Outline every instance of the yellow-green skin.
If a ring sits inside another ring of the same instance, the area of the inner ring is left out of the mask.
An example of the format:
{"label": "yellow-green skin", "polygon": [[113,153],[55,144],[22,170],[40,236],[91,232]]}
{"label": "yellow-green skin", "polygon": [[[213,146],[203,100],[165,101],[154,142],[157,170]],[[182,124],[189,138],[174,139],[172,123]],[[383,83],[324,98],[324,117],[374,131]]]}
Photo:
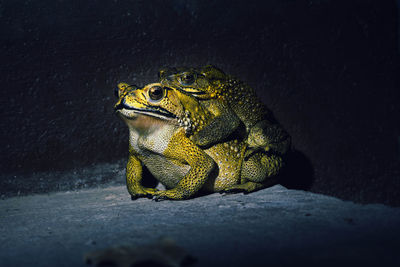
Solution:
{"label": "yellow-green skin", "polygon": [[[127,166],[127,188],[133,198],[153,196],[157,199],[185,199],[191,197],[202,189],[209,192],[225,191],[240,183],[241,177],[241,165],[246,147],[244,143],[234,139],[213,146],[207,149],[202,149],[191,141],[189,137],[205,124],[209,116],[208,112],[201,107],[196,99],[174,90],[166,90],[164,97],[158,102],[150,101],[148,90],[160,84],[151,84],[141,89],[132,88],[125,84],[119,84],[119,99],[115,107],[128,126],[130,131],[129,150],[129,158]],[[154,177],[169,189],[164,191],[158,191],[153,188],[146,188],[141,185],[143,164],[147,167]],[[188,120],[197,122],[198,127],[188,127]],[[258,186],[253,185],[251,189],[262,188]],[[198,111],[192,113],[189,109]]]}
{"label": "yellow-green skin", "polygon": [[291,138],[276,120],[266,106],[261,102],[252,88],[231,76],[227,75],[219,69],[213,66],[209,65],[198,69],[192,68],[167,68],[159,71],[160,82],[164,85],[176,89],[193,96],[198,99],[201,105],[212,113],[214,117],[202,130],[192,137],[193,142],[201,146],[208,146],[219,142],[225,139],[235,131],[242,125],[245,127],[245,134],[247,137],[247,145],[246,158],[255,153],[261,151],[277,155],[284,156],[290,148]]}
{"label": "yellow-green skin", "polygon": [[[291,138],[276,120],[266,106],[261,102],[252,88],[231,76],[227,75],[216,67],[210,65],[198,69],[192,68],[168,68],[160,71],[159,76],[161,84],[180,91],[197,99],[202,107],[211,112],[212,118],[201,130],[194,134],[191,138],[196,144],[202,147],[208,147],[219,143],[233,135],[237,135],[240,131],[246,146],[245,156],[242,165],[242,181],[251,181],[261,183],[272,180],[279,172],[283,166],[285,157],[290,148]],[[244,187],[239,185],[235,187],[241,189]]]}
{"label": "yellow-green skin", "polygon": [[[186,199],[192,197],[201,190],[208,192],[230,192],[235,191],[252,192],[277,182],[272,177],[278,172],[282,164],[282,160],[274,157],[260,157],[256,160],[245,163],[244,161],[247,145],[242,136],[238,135],[203,149],[190,139],[200,132],[214,119],[214,115],[200,104],[196,98],[171,88],[167,88],[158,83],[150,84],[140,89],[121,83],[118,90],[119,100],[114,107],[128,126],[130,134],[129,147],[129,158],[127,166],[127,186],[132,198],[145,197],[153,197],[157,199]],[[166,186],[167,190],[157,190],[153,188],[146,188],[141,185],[143,164],[156,179]],[[161,98],[156,100],[152,99],[152,89],[157,88],[163,88],[163,94]]]}

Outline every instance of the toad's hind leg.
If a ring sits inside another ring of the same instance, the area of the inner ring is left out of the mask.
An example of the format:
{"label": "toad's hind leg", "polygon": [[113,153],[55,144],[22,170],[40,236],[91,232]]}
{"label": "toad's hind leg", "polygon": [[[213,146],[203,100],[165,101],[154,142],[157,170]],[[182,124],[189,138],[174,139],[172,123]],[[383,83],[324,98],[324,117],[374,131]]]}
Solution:
{"label": "toad's hind leg", "polygon": [[224,190],[224,192],[242,192],[249,193],[255,191],[277,184],[278,180],[277,176],[279,172],[283,165],[283,161],[281,157],[274,155],[268,155],[264,152],[254,153],[248,160],[243,161],[241,173],[241,183],[229,187]]}

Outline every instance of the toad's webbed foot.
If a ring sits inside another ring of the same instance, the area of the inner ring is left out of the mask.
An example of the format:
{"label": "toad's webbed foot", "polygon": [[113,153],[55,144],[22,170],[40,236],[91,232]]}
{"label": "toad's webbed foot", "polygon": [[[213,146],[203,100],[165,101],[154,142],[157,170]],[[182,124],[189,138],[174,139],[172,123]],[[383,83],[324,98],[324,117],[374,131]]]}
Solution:
{"label": "toad's webbed foot", "polygon": [[152,199],[154,195],[158,190],[154,188],[148,188],[140,186],[141,187],[132,188],[128,189],[129,192],[132,200],[135,200],[139,198],[147,198]]}
{"label": "toad's webbed foot", "polygon": [[170,200],[181,200],[190,198],[191,193],[181,188],[172,188],[174,189],[165,190],[161,190],[154,193],[153,198],[155,201]]}
{"label": "toad's webbed foot", "polygon": [[152,199],[156,202],[160,202],[166,200],[171,200],[167,197],[165,196],[153,196],[153,198]]}

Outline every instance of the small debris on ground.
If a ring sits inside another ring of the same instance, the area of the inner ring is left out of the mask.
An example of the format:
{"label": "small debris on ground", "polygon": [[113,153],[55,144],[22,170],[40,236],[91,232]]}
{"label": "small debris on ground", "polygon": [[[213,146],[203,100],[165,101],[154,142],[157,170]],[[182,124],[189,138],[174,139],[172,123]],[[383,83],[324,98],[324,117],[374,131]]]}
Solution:
{"label": "small debris on ground", "polygon": [[184,266],[188,266],[196,262],[195,258],[188,254],[186,250],[177,245],[174,240],[167,238],[163,238],[158,241],[151,244],[140,246],[136,246],[124,245],[91,252],[84,255],[84,261],[88,264],[96,266],[134,267],[137,266],[161,266],[165,267]]}

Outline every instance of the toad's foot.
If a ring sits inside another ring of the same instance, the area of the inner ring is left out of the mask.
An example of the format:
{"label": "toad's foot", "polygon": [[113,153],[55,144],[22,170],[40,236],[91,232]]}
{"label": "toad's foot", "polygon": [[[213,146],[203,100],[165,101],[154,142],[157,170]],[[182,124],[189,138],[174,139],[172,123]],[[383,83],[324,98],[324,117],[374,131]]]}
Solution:
{"label": "toad's foot", "polygon": [[139,198],[147,198],[151,199],[158,190],[154,188],[138,187],[139,188],[135,188],[135,190],[129,190],[129,192],[131,195],[131,199],[134,200],[138,199]]}
{"label": "toad's foot", "polygon": [[189,194],[183,190],[179,190],[176,188],[175,188],[168,190],[158,191],[154,193],[154,198],[152,198],[156,201],[169,200],[180,200],[187,199],[189,196]]}

